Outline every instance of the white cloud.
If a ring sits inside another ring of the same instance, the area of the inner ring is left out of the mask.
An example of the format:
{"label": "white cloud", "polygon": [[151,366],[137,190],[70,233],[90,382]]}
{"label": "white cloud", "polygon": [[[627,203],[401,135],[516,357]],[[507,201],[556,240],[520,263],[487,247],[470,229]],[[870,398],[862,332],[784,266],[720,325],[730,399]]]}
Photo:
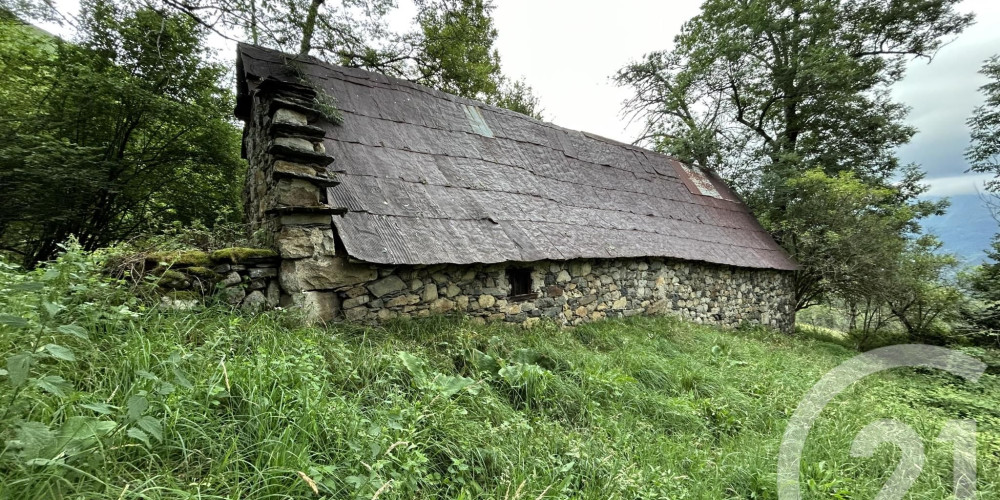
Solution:
{"label": "white cloud", "polygon": [[540,98],[547,120],[568,128],[587,131],[624,142],[632,142],[639,134],[639,124],[629,126],[621,111],[623,101],[630,97],[629,91],[615,86],[609,79],[622,67],[646,53],[670,48],[683,23],[698,13],[702,0],[619,0],[613,3],[593,0],[498,0],[495,15],[499,35],[497,43],[505,73],[515,77],[525,77]]}
{"label": "white cloud", "polygon": [[988,174],[971,174],[949,177],[943,177],[925,180],[930,187],[925,196],[932,197],[945,197],[975,194],[984,192],[983,187],[986,181],[990,180],[993,176]]}
{"label": "white cloud", "polygon": [[[594,0],[498,0],[495,15],[499,36],[497,44],[506,73],[516,77],[524,76],[539,96],[550,121],[569,128],[583,130],[629,143],[639,135],[640,124],[629,125],[621,113],[622,102],[631,96],[628,90],[614,86],[608,79],[621,67],[648,52],[672,48],[674,38],[685,21],[698,14],[702,0],[621,0],[612,3]],[[965,145],[964,121],[979,98],[976,89],[983,80],[976,74],[982,60],[1000,49],[1000,3],[995,0],[965,0],[960,9],[978,14],[978,23],[942,50],[930,65],[918,60],[910,65],[908,77],[895,92],[896,96],[914,108],[911,122],[925,131],[915,138],[915,149],[925,142],[950,131],[961,150]],[[956,174],[966,166],[960,161],[932,167],[932,171],[945,170]]]}

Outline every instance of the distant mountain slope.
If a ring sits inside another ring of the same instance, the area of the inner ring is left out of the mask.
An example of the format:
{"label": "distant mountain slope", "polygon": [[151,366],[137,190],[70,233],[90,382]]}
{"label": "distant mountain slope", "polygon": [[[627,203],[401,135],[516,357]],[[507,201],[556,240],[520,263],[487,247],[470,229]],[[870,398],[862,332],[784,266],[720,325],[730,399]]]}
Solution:
{"label": "distant mountain slope", "polygon": [[966,263],[977,264],[986,260],[985,250],[989,248],[992,238],[1000,229],[982,199],[977,194],[950,196],[951,206],[945,215],[930,218],[923,224],[926,230],[940,237],[944,244],[944,250],[959,255]]}

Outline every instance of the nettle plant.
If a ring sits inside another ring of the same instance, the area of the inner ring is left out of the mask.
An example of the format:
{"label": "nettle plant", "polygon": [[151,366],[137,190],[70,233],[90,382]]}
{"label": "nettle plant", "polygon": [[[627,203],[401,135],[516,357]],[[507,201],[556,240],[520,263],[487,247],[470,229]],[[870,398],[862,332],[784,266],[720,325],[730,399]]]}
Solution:
{"label": "nettle plant", "polygon": [[103,347],[92,339],[93,332],[111,335],[116,324],[137,318],[143,306],[117,283],[103,276],[98,256],[84,252],[72,241],[65,245],[59,258],[32,271],[24,271],[0,260],[0,353],[6,357],[0,368],[0,467],[13,463],[25,466],[65,466],[91,458],[105,449],[111,439],[125,439],[150,445],[150,437],[162,441],[162,422],[151,414],[152,403],[173,391],[177,381],[187,383],[178,367],[181,361],[179,355],[167,360],[164,367],[174,380],[170,383],[156,374],[145,372],[135,374],[139,381],[124,398],[124,407],[111,404],[115,394],[102,399],[86,390],[93,382],[93,374],[88,371],[89,361],[100,355]]}
{"label": "nettle plant", "polygon": [[512,352],[506,359],[499,356],[487,354],[473,348],[464,351],[462,363],[467,373],[476,378],[470,378],[459,375],[447,375],[431,370],[426,361],[407,352],[400,352],[398,356],[411,376],[413,384],[424,393],[436,397],[449,398],[464,390],[474,396],[478,395],[484,382],[489,383],[497,390],[507,394],[513,403],[530,409],[545,397],[549,381],[555,376],[551,370],[556,367],[554,362],[542,353],[529,349],[519,349]]}

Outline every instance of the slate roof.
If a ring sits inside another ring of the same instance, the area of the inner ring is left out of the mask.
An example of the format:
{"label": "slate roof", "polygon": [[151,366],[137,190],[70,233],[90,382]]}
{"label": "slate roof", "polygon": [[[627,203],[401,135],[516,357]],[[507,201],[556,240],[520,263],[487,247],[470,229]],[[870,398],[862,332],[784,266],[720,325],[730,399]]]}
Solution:
{"label": "slate roof", "polygon": [[[516,113],[375,73],[331,65],[309,57],[295,57],[249,45],[239,45],[238,82],[243,118],[250,93],[264,80],[299,82],[302,77],[335,99],[344,119],[341,125],[324,124],[326,152],[337,160],[328,168],[338,171],[339,186],[328,188],[329,204],[349,209],[344,216],[333,216],[333,223],[350,256],[363,261],[384,264],[496,263],[585,258],[665,257],[751,268],[791,270],[797,266],[763,229],[738,197],[716,175],[686,166],[667,156],[583,132],[566,129]],[[294,59],[294,71],[287,63]]]}

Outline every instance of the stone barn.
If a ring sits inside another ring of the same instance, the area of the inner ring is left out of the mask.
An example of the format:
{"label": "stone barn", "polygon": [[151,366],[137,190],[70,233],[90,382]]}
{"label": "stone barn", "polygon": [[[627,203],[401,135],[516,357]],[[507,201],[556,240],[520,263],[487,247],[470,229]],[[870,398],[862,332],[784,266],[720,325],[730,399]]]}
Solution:
{"label": "stone barn", "polygon": [[666,313],[697,322],[729,326],[760,324],[787,331],[794,325],[792,272],[797,266],[760,225],[735,193],[715,174],[684,165],[673,158],[583,132],[568,130],[515,113],[393,78],[242,44],[238,50],[238,117],[245,122],[243,153],[249,164],[245,209],[256,230],[268,236],[281,258],[279,278],[283,305],[303,307],[316,320],[343,319],[368,323],[396,318],[458,313],[485,320],[531,325],[547,318],[570,326],[602,318]]}

